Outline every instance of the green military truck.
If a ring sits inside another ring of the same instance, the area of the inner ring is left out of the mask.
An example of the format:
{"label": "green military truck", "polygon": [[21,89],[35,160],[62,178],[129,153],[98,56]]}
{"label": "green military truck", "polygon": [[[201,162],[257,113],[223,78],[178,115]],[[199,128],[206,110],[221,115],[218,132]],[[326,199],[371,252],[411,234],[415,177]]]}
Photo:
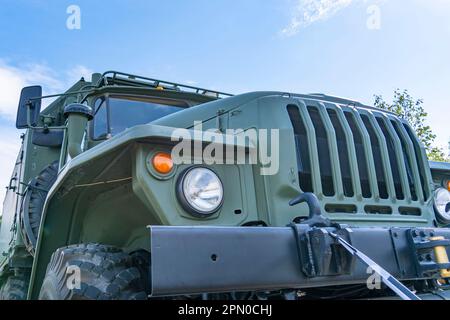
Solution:
{"label": "green military truck", "polygon": [[[254,92],[233,96],[220,92],[112,71],[102,74],[93,74],[89,82],[83,78],[63,94],[44,97],[40,86],[27,87],[22,90],[17,116],[16,128],[25,130],[21,137],[22,144],[7,190],[3,208],[0,235],[0,299],[7,299],[180,299],[384,299],[449,299],[450,265],[447,252],[450,245],[450,165],[428,162],[423,147],[408,124],[393,114],[349,100],[318,94],[303,95],[279,92]],[[41,112],[41,104],[46,97],[57,99]],[[271,170],[268,164],[264,151],[272,156]]]}

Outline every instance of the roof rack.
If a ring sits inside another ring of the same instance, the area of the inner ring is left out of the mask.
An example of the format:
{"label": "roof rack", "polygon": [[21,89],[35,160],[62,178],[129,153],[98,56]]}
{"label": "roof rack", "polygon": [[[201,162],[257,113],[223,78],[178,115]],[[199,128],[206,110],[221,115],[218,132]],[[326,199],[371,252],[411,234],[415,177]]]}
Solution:
{"label": "roof rack", "polygon": [[108,71],[103,73],[99,81],[96,86],[99,87],[105,86],[120,85],[126,85],[142,87],[149,87],[155,89],[169,90],[172,91],[193,93],[218,98],[218,99],[232,96],[234,95],[230,94],[213,90],[201,88],[193,86],[155,79],[116,71]]}

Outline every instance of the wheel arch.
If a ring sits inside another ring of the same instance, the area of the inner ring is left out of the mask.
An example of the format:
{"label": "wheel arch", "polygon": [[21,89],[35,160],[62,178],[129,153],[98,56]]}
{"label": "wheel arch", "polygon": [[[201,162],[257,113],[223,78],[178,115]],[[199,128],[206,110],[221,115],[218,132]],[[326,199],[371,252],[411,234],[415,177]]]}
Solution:
{"label": "wheel arch", "polygon": [[[33,264],[28,298],[33,299],[37,298],[51,256],[57,249],[71,244],[93,242],[103,243],[116,246],[120,248],[140,248],[146,244],[146,226],[158,222],[152,220],[141,201],[133,194],[131,182],[136,143],[158,143],[170,141],[172,128],[145,125],[135,127],[112,139],[89,150],[72,160],[61,170],[55,183],[49,192],[45,202]],[[121,210],[116,206],[125,204],[133,210],[133,215],[120,214]],[[113,201],[100,206],[97,198],[104,196]],[[120,232],[120,236],[108,237],[112,231]],[[104,185],[95,184],[99,182],[112,182]],[[113,213],[108,213],[109,207],[114,207]],[[93,232],[93,228],[99,228],[100,232]],[[127,219],[127,223],[123,223],[123,219]]]}

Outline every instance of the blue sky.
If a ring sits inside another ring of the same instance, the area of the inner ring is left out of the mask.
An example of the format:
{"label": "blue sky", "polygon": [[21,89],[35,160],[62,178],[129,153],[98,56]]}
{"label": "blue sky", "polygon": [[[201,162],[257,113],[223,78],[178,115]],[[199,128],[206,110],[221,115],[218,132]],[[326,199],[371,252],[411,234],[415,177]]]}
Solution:
{"label": "blue sky", "polygon": [[[449,121],[450,79],[450,0],[256,0],[174,0],[170,1],[136,0],[123,1],[79,0],[0,0],[0,133],[4,138],[0,145],[0,182],[6,185],[18,143],[18,133],[14,128],[14,118],[20,87],[29,84],[42,84],[46,92],[62,91],[81,75],[113,69],[237,93],[256,90],[278,90],[302,93],[319,92],[352,98],[371,104],[375,93],[390,99],[395,88],[408,89],[414,97],[423,98],[429,115],[429,123],[438,136],[438,144],[445,146],[450,137]],[[69,15],[66,11],[70,5],[78,5],[81,11],[81,30],[70,30],[65,26]],[[379,29],[369,29],[366,22],[373,17],[373,7],[379,12]]]}

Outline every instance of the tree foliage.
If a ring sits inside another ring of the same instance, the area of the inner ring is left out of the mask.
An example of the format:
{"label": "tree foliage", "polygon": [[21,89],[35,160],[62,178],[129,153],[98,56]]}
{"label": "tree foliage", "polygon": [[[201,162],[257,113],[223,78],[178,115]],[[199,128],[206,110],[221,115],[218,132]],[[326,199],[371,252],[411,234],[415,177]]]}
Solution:
{"label": "tree foliage", "polygon": [[433,161],[449,161],[443,151],[434,144],[436,137],[430,126],[426,125],[426,119],[428,115],[424,108],[422,99],[415,99],[409,94],[408,90],[403,90],[397,89],[394,93],[394,97],[392,103],[386,102],[381,95],[375,95],[375,99],[374,106],[395,113],[400,117],[408,121],[425,147],[429,159]]}

